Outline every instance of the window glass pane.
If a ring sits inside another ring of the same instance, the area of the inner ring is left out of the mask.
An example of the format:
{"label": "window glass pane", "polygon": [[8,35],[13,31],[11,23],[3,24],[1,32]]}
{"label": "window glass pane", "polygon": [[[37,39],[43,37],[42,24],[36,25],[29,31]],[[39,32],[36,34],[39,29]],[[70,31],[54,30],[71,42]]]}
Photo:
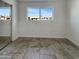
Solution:
{"label": "window glass pane", "polygon": [[11,13],[10,7],[0,7],[0,15],[3,16],[11,16],[10,12]]}
{"label": "window glass pane", "polygon": [[48,20],[53,19],[54,9],[55,8],[41,8],[41,19],[44,20]]}
{"label": "window glass pane", "polygon": [[39,8],[28,8],[27,11],[27,16],[29,20],[38,20],[39,18]]}
{"label": "window glass pane", "polygon": [[9,7],[0,7],[0,20],[10,20],[11,18],[11,8]]}

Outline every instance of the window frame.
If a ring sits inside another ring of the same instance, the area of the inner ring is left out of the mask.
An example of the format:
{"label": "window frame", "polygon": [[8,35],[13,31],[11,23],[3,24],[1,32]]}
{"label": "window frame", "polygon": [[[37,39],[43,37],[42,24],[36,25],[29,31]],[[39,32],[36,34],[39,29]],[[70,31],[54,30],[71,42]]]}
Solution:
{"label": "window frame", "polygon": [[[29,20],[28,17],[28,8],[38,8],[39,10],[39,20],[35,20],[37,21],[42,20],[41,17],[41,8],[51,8],[52,10],[52,19],[48,19],[50,20],[54,20],[55,10],[55,8],[53,7],[27,7],[26,10],[26,19]],[[33,21],[35,21],[34,19]],[[47,19],[46,21],[48,21]],[[44,21],[44,20],[43,19],[43,21]]]}

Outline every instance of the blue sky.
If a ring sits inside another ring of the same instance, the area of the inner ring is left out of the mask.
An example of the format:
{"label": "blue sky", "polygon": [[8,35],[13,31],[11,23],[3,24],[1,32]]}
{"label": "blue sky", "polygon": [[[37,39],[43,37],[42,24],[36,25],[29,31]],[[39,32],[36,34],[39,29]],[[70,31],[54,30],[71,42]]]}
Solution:
{"label": "blue sky", "polygon": [[[44,16],[42,17],[47,16],[49,17],[50,15],[51,17],[54,12],[54,8],[41,8],[41,16]],[[27,13],[28,11],[28,16],[32,17],[30,16],[37,16],[35,17],[39,16],[39,8],[28,8]]]}
{"label": "blue sky", "polygon": [[11,14],[11,12],[10,7],[0,7],[0,15],[5,16],[10,16]]}
{"label": "blue sky", "polygon": [[45,16],[49,17],[52,16],[53,12],[54,14],[54,8],[42,8],[41,12],[41,16],[45,17]]}
{"label": "blue sky", "polygon": [[28,11],[28,16],[37,16],[38,18],[39,14],[39,8],[28,8],[27,13]]}

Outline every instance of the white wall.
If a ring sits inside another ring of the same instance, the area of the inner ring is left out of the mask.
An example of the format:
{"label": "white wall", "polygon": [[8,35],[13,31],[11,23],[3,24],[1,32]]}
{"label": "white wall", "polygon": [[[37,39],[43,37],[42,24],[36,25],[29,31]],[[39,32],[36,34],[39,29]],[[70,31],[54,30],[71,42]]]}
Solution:
{"label": "white wall", "polygon": [[12,40],[14,41],[17,37],[17,25],[18,23],[17,24],[18,18],[17,14],[18,15],[17,13],[18,9],[17,1],[15,0],[2,0],[12,5]]}
{"label": "white wall", "polygon": [[[65,36],[65,30],[66,32],[65,27],[65,16],[66,18],[65,13],[65,1],[63,0],[55,0],[57,1],[52,2],[54,1],[50,2],[40,2],[36,1],[38,2],[31,1],[33,2],[28,1],[30,2],[23,1],[25,2],[21,1],[19,3],[19,11],[18,9],[19,15],[19,24],[18,22],[19,26],[18,31],[18,36],[21,37],[44,37],[59,38],[64,38]],[[26,8],[29,7],[47,7],[45,6],[50,7],[54,7],[55,9],[54,20],[52,21],[28,21],[26,18],[25,20],[26,16]]]}
{"label": "white wall", "polygon": [[68,16],[67,25],[67,38],[71,40],[73,42],[79,46],[79,0],[68,0],[67,3],[67,13],[68,11],[67,18]]}

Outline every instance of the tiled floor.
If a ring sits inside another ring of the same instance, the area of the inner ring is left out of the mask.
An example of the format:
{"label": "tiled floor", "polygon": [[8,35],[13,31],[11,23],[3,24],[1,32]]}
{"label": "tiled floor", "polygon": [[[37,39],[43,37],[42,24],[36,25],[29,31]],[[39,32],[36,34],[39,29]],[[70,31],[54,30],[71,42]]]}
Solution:
{"label": "tiled floor", "polygon": [[79,59],[79,49],[73,44],[68,40],[66,39],[49,39],[45,38],[47,39],[43,38],[28,38],[22,39],[22,38],[15,41],[9,45],[4,49],[1,51],[0,50],[0,55],[7,55],[12,57],[12,59]]}
{"label": "tiled floor", "polygon": [[10,38],[8,37],[1,37],[0,35],[0,50],[1,50],[11,42]]}

